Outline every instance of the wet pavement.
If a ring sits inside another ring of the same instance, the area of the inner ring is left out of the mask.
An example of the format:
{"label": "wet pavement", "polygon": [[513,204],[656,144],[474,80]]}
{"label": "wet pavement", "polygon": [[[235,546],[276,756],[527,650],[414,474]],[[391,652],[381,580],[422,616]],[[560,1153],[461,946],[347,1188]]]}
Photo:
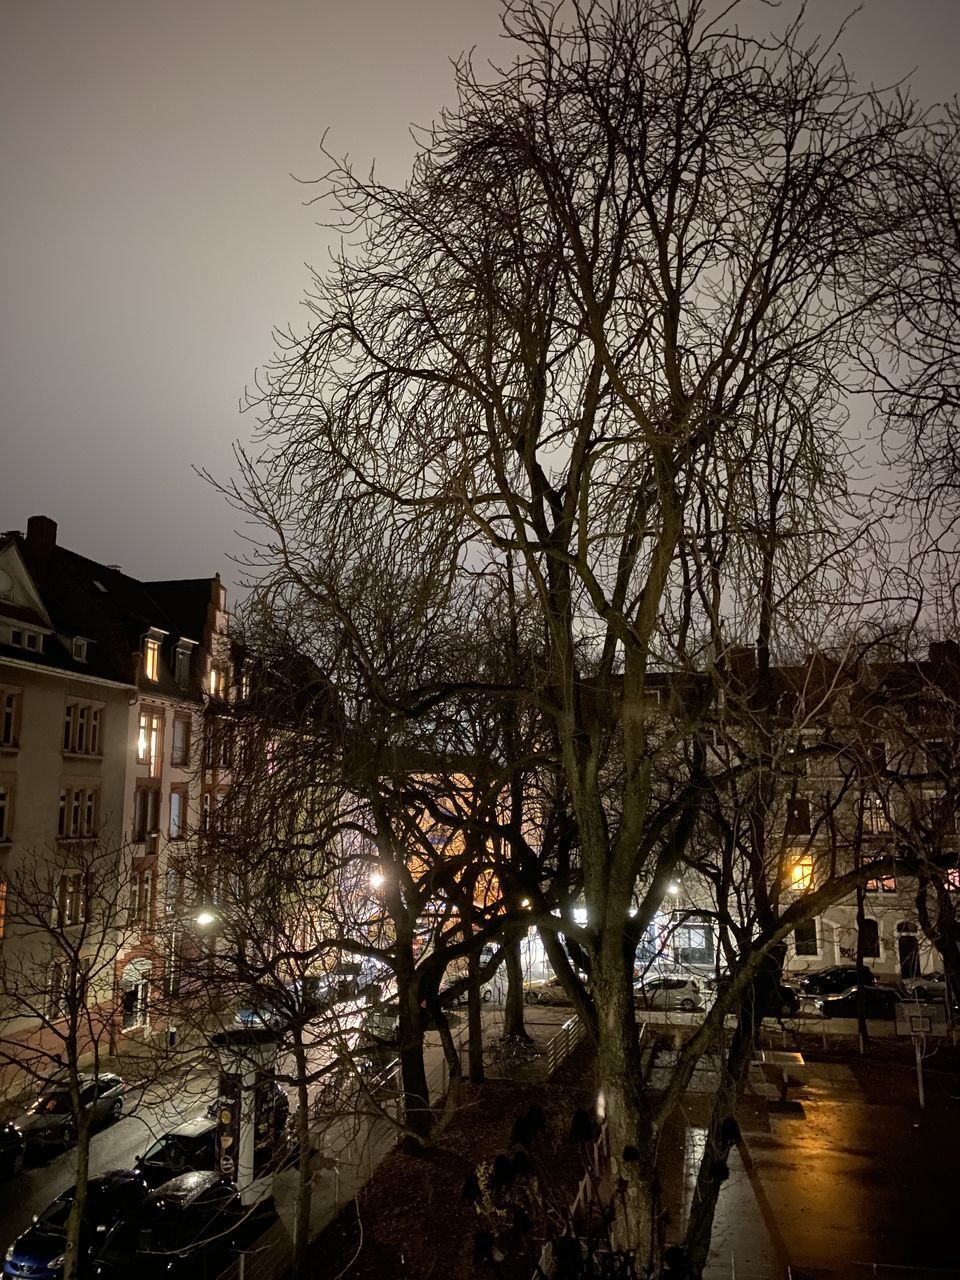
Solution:
{"label": "wet pavement", "polygon": [[[908,1065],[857,1059],[842,1062],[808,1062],[782,1103],[770,1072],[754,1067],[739,1117],[744,1141],[730,1160],[730,1179],[722,1189],[715,1226],[709,1280],[758,1280],[776,1277],[806,1280],[881,1275],[907,1280],[960,1276],[960,1085],[956,1076],[925,1072],[926,1110],[919,1109],[915,1071]],[[681,1200],[671,1206],[675,1224],[686,1215],[706,1120],[706,1100],[688,1096],[677,1124],[665,1136],[665,1164]]]}

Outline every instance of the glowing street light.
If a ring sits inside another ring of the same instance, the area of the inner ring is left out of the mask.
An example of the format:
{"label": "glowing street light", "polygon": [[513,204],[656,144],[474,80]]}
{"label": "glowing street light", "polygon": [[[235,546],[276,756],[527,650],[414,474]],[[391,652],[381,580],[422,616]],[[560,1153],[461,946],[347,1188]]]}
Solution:
{"label": "glowing street light", "polygon": [[378,889],[382,887],[385,882],[385,877],[382,871],[376,871],[370,874],[369,883],[371,888]]}
{"label": "glowing street light", "polygon": [[216,922],[217,916],[208,910],[201,910],[195,917],[195,924],[202,928],[208,927]]}

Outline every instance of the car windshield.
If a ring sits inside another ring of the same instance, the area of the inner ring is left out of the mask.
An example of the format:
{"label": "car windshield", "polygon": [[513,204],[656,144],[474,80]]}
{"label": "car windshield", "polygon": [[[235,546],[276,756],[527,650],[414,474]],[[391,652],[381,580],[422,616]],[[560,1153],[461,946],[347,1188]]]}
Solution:
{"label": "car windshield", "polygon": [[172,1134],[165,1135],[150,1147],[144,1156],[144,1163],[164,1166],[174,1169],[187,1169],[196,1166],[198,1161],[212,1160],[214,1156],[214,1137],[215,1131],[212,1129],[193,1136]]}
{"label": "car windshield", "polygon": [[65,1234],[66,1225],[73,1202],[73,1196],[72,1192],[52,1202],[38,1217],[36,1226],[46,1234],[54,1234],[59,1236]]}
{"label": "car windshield", "polygon": [[48,1115],[57,1114],[68,1114],[71,1107],[69,1093],[50,1093],[40,1097],[35,1104],[33,1109],[35,1113]]}

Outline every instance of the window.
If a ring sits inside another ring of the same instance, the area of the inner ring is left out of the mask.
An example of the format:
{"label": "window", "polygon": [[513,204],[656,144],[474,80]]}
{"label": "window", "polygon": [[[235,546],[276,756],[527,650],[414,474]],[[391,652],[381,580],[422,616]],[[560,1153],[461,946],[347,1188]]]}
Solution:
{"label": "window", "polygon": [[177,787],[171,790],[170,797],[169,840],[181,840],[186,837],[187,823],[187,800],[188,794],[186,788]]}
{"label": "window", "polygon": [[141,843],[159,831],[160,791],[158,787],[137,786],[134,795],[134,840]]}
{"label": "window", "polygon": [[874,879],[868,880],[865,887],[866,892],[871,893],[896,893],[896,879],[894,875],[887,875]]}
{"label": "window", "polygon": [[129,923],[144,928],[148,928],[153,924],[156,883],[156,870],[154,865],[148,865],[139,860],[134,860],[131,872],[131,893]]}
{"label": "window", "polygon": [[934,838],[956,834],[956,811],[952,800],[939,791],[923,790],[922,799],[924,817],[931,833]]}
{"label": "window", "polygon": [[87,639],[80,637],[74,637],[72,643],[72,655],[74,660],[78,662],[86,662],[87,658]]}
{"label": "window", "polygon": [[143,1024],[147,1021],[151,968],[149,961],[137,960],[128,964],[124,970],[121,980],[122,1025],[125,1029]]}
{"label": "window", "polygon": [[230,768],[232,761],[232,726],[223,720],[207,721],[204,731],[204,764],[206,768],[218,768],[225,769]]}
{"label": "window", "polygon": [[46,996],[46,1014],[49,1019],[54,1020],[64,1017],[66,1012],[67,983],[65,966],[63,962],[58,960],[52,960],[49,967],[49,980]]}
{"label": "window", "polygon": [[175,867],[168,867],[165,875],[164,896],[164,910],[167,915],[172,915],[177,911],[180,904],[181,877],[179,870]]}
{"label": "window", "polygon": [[157,776],[161,770],[163,713],[156,709],[146,708],[140,711],[139,723],[137,764],[148,765],[150,776]]}
{"label": "window", "polygon": [[794,936],[795,952],[797,956],[817,956],[819,952],[816,919],[800,922],[795,929]]}
{"label": "window", "polygon": [[64,719],[62,750],[69,754],[101,755],[102,705],[72,701],[66,704]]}
{"label": "window", "polygon": [[812,888],[814,875],[814,860],[812,854],[807,853],[796,855],[790,859],[787,875],[787,886],[799,892]]}
{"label": "window", "polygon": [[189,765],[191,737],[191,719],[187,716],[178,715],[174,717],[172,742],[171,763],[176,766],[184,766]]}
{"label": "window", "polygon": [[225,673],[223,667],[215,663],[211,665],[209,675],[209,692],[212,697],[221,699],[225,697],[226,684]]}
{"label": "window", "polygon": [[0,688],[0,748],[14,749],[18,746],[21,694],[19,690],[7,688]]}
{"label": "window", "polygon": [[873,769],[879,774],[886,772],[888,766],[886,744],[884,740],[879,739],[872,742],[869,749],[870,757],[870,761]]}
{"label": "window", "polygon": [[79,786],[62,788],[60,792],[58,815],[57,836],[62,839],[88,837],[94,835],[96,830],[98,805],[98,788]]}
{"label": "window", "polygon": [[0,842],[10,841],[12,837],[13,815],[13,782],[0,780]]}
{"label": "window", "polygon": [[144,674],[147,680],[154,682],[159,680],[159,667],[160,643],[158,639],[148,637],[144,641]]}
{"label": "window", "polygon": [[868,794],[863,797],[863,823],[864,831],[868,834],[881,834],[889,831],[889,822],[881,799],[878,795]]}
{"label": "window", "polygon": [[864,959],[880,959],[880,950],[879,927],[877,921],[872,919],[864,919],[862,933],[863,953]]}
{"label": "window", "polygon": [[191,660],[191,653],[192,647],[182,643],[177,646],[175,654],[175,681],[180,688],[187,688],[190,680]]}
{"label": "window", "polygon": [[80,924],[86,919],[87,904],[81,872],[67,872],[60,877],[57,900],[58,912],[58,924],[62,927]]}
{"label": "window", "polygon": [[714,958],[713,929],[706,923],[689,923],[678,928],[674,936],[674,948],[677,961],[681,963],[707,965],[713,963]]}
{"label": "window", "polygon": [[20,647],[32,652],[43,653],[43,636],[38,632],[20,628],[10,630],[10,642],[12,646]]}
{"label": "window", "polygon": [[785,834],[809,834],[811,829],[810,822],[810,802],[808,798],[802,797],[795,797],[788,805],[785,829]]}
{"label": "window", "polygon": [[944,741],[940,739],[931,739],[923,741],[923,768],[928,773],[943,773],[948,769],[949,765],[948,753]]}

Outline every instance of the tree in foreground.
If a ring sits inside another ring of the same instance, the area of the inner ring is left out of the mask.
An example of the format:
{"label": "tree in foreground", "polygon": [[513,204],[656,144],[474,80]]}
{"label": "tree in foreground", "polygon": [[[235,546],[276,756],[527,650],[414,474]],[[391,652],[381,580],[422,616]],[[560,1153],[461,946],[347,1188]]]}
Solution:
{"label": "tree in foreground", "polygon": [[[286,339],[266,375],[257,455],[248,457],[234,497],[265,526],[260,554],[268,585],[288,606],[322,567],[376,592],[376,567],[391,559],[429,567],[453,603],[484,573],[501,580],[507,562],[536,612],[542,657],[525,674],[526,696],[545,716],[573,818],[588,923],[567,929],[589,958],[596,1023],[600,1108],[626,1195],[619,1240],[645,1263],[656,1251],[656,1151],[665,1111],[643,1090],[632,986],[633,949],[689,849],[705,797],[716,787],[702,750],[683,751],[729,694],[736,646],[756,644],[761,668],[856,617],[869,593],[870,546],[846,484],[845,373],[880,300],[864,269],[896,218],[896,172],[918,126],[909,102],[859,92],[838,59],[805,43],[799,25],[757,44],[730,27],[736,4],[713,22],[700,0],[552,7],[521,0],[505,5],[503,23],[517,59],[484,82],[466,60],[457,65],[458,102],[425,137],[409,183],[395,190],[335,163],[325,181],[348,246],[312,284],[310,333]],[[742,981],[748,983],[793,924],[790,913],[770,915],[752,944]],[[339,593],[345,629],[365,608],[360,596]],[[676,694],[665,718],[658,699],[665,677]],[[659,784],[666,766],[675,782],[668,795]]]}

